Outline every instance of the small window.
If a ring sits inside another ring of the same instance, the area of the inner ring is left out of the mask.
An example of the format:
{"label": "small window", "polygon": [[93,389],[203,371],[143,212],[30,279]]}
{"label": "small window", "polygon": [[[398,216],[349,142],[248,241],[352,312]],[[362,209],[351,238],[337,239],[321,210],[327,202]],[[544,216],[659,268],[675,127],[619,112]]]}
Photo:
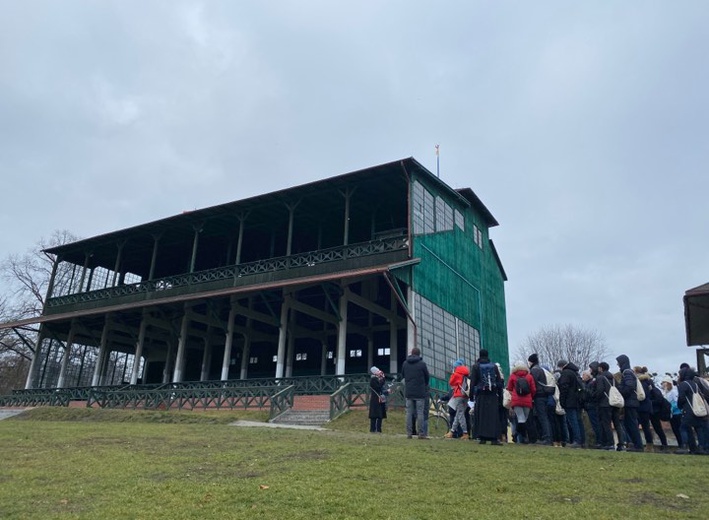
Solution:
{"label": "small window", "polygon": [[390,354],[390,348],[388,347],[384,348],[378,348],[377,353],[378,356],[389,356]]}
{"label": "small window", "polygon": [[303,361],[307,360],[307,353],[297,353],[296,356],[296,361]]}
{"label": "small window", "polygon": [[350,357],[353,358],[358,357],[362,357],[362,350],[360,349],[356,349],[358,350],[351,350],[350,353]]}
{"label": "small window", "polygon": [[482,249],[483,247],[483,236],[482,231],[478,227],[477,225],[473,225],[473,237],[475,244],[479,246],[478,247]]}
{"label": "small window", "polygon": [[334,357],[334,352],[332,351],[328,351],[327,354],[327,359],[333,359]]}
{"label": "small window", "polygon": [[455,223],[457,227],[464,231],[465,227],[465,223],[464,216],[460,211],[456,210],[454,210],[455,219]]}
{"label": "small window", "polygon": [[[258,362],[258,357],[254,356],[249,358],[249,363],[252,364],[257,364]],[[275,359],[274,360],[275,362]]]}

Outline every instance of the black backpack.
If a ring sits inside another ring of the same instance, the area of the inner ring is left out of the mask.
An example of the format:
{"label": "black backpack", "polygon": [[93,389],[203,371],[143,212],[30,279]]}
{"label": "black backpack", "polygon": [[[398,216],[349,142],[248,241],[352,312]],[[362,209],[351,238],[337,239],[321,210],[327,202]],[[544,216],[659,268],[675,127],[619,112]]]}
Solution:
{"label": "black backpack", "polygon": [[477,386],[477,391],[495,391],[498,387],[497,377],[498,373],[497,367],[494,363],[489,362],[479,364],[480,374],[480,380]]}
{"label": "black backpack", "polygon": [[529,383],[525,376],[521,377],[517,376],[515,383],[515,392],[520,396],[525,396],[531,394],[531,389]]}

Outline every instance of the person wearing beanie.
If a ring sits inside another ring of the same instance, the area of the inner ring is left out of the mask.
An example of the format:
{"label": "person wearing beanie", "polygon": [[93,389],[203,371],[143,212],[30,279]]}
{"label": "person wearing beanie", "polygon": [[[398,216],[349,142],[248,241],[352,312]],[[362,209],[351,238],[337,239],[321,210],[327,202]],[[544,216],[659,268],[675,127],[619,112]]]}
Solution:
{"label": "person wearing beanie", "polygon": [[[464,439],[468,438],[468,427],[465,412],[467,407],[468,395],[463,391],[465,380],[469,377],[470,373],[469,369],[464,365],[464,360],[458,358],[453,365],[454,369],[449,379],[449,385],[453,391],[452,397],[448,404],[449,407],[455,410],[455,415],[451,425],[450,430],[445,436],[447,438],[457,438],[459,431],[463,432],[460,437]],[[468,380],[468,393],[470,384]]]}
{"label": "person wearing beanie", "polygon": [[385,376],[383,372],[375,366],[371,366],[370,372],[372,376],[370,380],[370,392],[369,411],[368,415],[370,420],[370,433],[382,433],[382,420],[387,417],[386,406],[386,398],[388,391],[385,381]]}
{"label": "person wearing beanie", "polygon": [[529,371],[535,383],[536,391],[533,396],[532,417],[527,427],[530,443],[538,442],[543,445],[551,445],[553,436],[552,426],[549,417],[547,406],[548,398],[554,395],[555,386],[548,386],[546,373],[543,368],[539,365],[538,353],[533,353],[528,358]]}

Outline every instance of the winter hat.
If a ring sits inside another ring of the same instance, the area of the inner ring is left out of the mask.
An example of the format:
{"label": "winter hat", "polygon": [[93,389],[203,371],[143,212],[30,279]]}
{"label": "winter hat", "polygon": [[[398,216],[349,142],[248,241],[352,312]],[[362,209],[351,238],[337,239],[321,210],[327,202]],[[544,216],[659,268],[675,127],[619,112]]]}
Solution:
{"label": "winter hat", "polygon": [[568,361],[564,359],[560,359],[557,363],[557,367],[562,368],[563,368],[570,363]]}
{"label": "winter hat", "polygon": [[453,365],[454,368],[465,365],[465,363],[463,359],[460,358],[456,360]]}
{"label": "winter hat", "polygon": [[480,358],[488,358],[489,356],[489,354],[487,350],[485,349],[481,349],[480,352]]}
{"label": "winter hat", "polygon": [[380,371],[376,366],[372,366],[370,370],[371,374],[373,375],[377,375]]}
{"label": "winter hat", "polygon": [[539,362],[538,354],[536,353],[532,353],[528,358],[528,362],[532,363],[533,364],[538,364]]}
{"label": "winter hat", "polygon": [[671,376],[667,375],[662,378],[661,383],[668,383],[671,385],[673,385],[673,381]]}

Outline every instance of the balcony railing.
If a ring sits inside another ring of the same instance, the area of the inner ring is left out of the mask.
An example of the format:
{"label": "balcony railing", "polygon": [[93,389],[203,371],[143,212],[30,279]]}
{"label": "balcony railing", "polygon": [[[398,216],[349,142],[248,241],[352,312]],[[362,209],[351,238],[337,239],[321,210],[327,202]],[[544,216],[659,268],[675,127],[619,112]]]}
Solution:
{"label": "balcony railing", "polygon": [[267,259],[163,278],[85,292],[54,297],[47,301],[48,309],[70,304],[90,302],[137,294],[153,294],[181,287],[187,287],[205,283],[236,279],[259,274],[277,272],[295,268],[310,267],[321,264],[380,254],[405,249],[409,246],[405,236],[390,238],[384,238],[367,242],[286,256]]}

